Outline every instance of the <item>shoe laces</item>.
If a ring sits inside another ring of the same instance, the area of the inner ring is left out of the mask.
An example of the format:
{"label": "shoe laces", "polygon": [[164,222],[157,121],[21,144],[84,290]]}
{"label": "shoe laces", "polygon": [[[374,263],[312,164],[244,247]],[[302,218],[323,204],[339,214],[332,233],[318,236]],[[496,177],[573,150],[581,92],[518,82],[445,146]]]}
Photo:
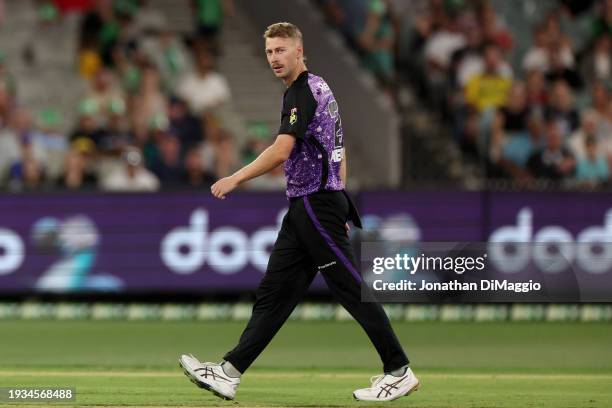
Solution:
{"label": "shoe laces", "polygon": [[201,362],[197,357],[192,354],[189,354],[189,356],[190,356],[197,361],[203,366],[221,366],[221,363],[209,362]]}
{"label": "shoe laces", "polygon": [[385,375],[386,374],[381,374],[380,375],[372,376],[370,379],[372,389]]}

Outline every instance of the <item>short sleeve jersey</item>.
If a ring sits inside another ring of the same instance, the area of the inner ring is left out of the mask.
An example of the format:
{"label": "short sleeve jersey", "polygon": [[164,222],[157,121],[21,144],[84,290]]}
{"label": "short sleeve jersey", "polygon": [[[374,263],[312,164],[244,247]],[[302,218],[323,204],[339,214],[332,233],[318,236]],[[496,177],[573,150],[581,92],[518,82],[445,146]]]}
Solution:
{"label": "short sleeve jersey", "polygon": [[296,143],[288,159],[285,163],[285,175],[287,183],[287,197],[299,197],[323,190],[337,191],[345,188],[340,175],[340,169],[343,156],[344,141],[341,121],[337,103],[327,83],[320,77],[304,71],[299,76],[284,93],[279,134],[290,134],[296,138]]}

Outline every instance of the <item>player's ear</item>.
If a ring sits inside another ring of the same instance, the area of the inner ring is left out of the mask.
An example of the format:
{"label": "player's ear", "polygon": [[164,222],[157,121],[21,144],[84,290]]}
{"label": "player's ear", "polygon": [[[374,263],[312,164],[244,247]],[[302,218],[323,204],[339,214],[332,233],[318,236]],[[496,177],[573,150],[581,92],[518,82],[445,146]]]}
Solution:
{"label": "player's ear", "polygon": [[297,55],[298,59],[301,59],[303,56],[303,45],[302,43],[298,41],[296,47],[297,51]]}

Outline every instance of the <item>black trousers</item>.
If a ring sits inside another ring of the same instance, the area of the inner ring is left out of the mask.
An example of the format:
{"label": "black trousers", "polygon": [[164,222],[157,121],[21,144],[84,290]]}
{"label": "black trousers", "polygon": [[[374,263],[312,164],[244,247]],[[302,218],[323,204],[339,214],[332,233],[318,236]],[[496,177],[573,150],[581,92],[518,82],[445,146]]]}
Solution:
{"label": "black trousers", "polygon": [[284,218],[270,257],[266,272],[257,290],[251,318],[241,336],[238,345],[222,357],[243,374],[269,343],[303,297],[317,272],[321,272],[332,294],[363,328],[375,347],[383,363],[383,371],[389,372],[408,364],[408,360],[391,326],[388,318],[380,304],[361,302],[361,279],[345,226],[352,205],[343,191],[333,192],[325,191],[291,200],[289,211]]}

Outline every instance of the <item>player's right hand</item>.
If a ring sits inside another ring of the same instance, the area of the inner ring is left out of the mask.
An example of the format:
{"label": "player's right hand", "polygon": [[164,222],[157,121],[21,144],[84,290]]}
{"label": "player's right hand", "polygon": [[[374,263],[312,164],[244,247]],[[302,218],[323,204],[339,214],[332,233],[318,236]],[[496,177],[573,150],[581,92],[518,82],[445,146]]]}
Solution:
{"label": "player's right hand", "polygon": [[225,199],[226,195],[232,191],[238,186],[238,182],[235,177],[229,176],[219,180],[211,186],[211,191],[213,195],[217,198],[221,199]]}

